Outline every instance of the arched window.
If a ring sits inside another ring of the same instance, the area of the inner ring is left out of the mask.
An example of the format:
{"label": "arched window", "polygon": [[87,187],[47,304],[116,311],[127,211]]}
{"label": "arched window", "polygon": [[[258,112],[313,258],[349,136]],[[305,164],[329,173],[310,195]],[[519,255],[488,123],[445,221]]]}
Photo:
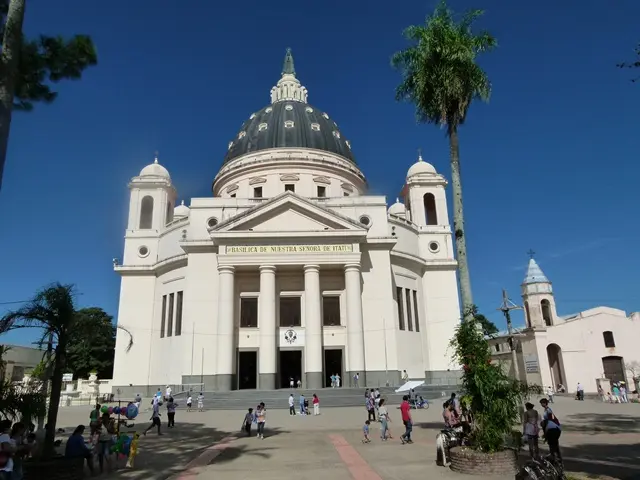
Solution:
{"label": "arched window", "polygon": [[152,227],[154,201],[153,197],[149,196],[144,196],[141,202],[139,229],[151,229]]}
{"label": "arched window", "polygon": [[551,312],[550,303],[547,299],[543,299],[541,302],[542,317],[543,317],[546,326],[552,326],[552,319]]}
{"label": "arched window", "polygon": [[603,334],[604,343],[606,348],[615,348],[615,342],[613,332],[609,331],[604,331]]}
{"label": "arched window", "polygon": [[170,223],[173,219],[173,207],[170,201],[167,203],[166,220],[166,224]]}
{"label": "arched window", "polygon": [[531,319],[530,314],[529,305],[527,301],[526,300],[524,305],[525,307],[525,320],[527,327],[531,328]]}
{"label": "arched window", "polygon": [[423,198],[424,206],[425,210],[426,222],[427,225],[437,225],[438,223],[436,208],[436,203],[434,195],[431,193],[426,193]]}

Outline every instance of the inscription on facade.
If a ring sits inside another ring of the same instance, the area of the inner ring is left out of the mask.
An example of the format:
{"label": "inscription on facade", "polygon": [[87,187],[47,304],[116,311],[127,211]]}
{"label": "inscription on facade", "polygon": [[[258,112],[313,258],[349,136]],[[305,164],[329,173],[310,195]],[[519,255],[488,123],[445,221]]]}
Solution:
{"label": "inscription on facade", "polygon": [[308,253],[352,253],[354,250],[352,244],[333,244],[325,245],[264,245],[226,246],[226,254],[285,254]]}

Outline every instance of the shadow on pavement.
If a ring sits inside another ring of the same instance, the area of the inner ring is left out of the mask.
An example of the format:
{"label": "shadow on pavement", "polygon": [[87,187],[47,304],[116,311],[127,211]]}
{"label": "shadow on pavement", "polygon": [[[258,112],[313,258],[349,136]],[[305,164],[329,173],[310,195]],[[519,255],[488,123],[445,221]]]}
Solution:
{"label": "shadow on pavement", "polygon": [[[201,424],[185,423],[170,429],[163,423],[162,428],[163,435],[158,436],[155,429],[149,431],[145,437],[141,434],[133,469],[128,469],[124,467],[126,459],[118,459],[116,470],[100,477],[103,478],[118,479],[163,480],[184,470],[187,465],[215,443],[227,437],[248,438],[244,432],[237,431],[231,432],[205,426]],[[258,451],[248,450],[246,446],[236,446],[232,443],[230,447],[224,449],[220,455],[215,459],[216,463],[226,461],[232,461],[244,455],[260,456],[266,458],[270,456],[267,452],[268,448],[263,448]],[[131,434],[135,432],[141,433],[147,428],[148,423],[137,422],[134,428],[123,428],[121,432]],[[266,432],[265,438],[289,433],[273,427]],[[77,425],[61,427],[68,433],[59,436],[65,441]],[[115,462],[115,455],[111,455],[112,466]],[[98,463],[96,459],[95,468],[98,473]],[[255,439],[255,427],[252,435]]]}
{"label": "shadow on pavement", "polygon": [[624,480],[640,480],[640,444],[585,444],[568,447],[561,447],[562,454],[566,471],[596,476],[602,475],[608,478],[614,478]]}
{"label": "shadow on pavement", "polygon": [[609,433],[617,434],[624,433],[636,433],[640,432],[640,418],[628,415],[623,415],[612,413],[599,414],[595,413],[580,413],[582,414],[567,415],[565,419],[561,419],[564,432],[592,434]]}

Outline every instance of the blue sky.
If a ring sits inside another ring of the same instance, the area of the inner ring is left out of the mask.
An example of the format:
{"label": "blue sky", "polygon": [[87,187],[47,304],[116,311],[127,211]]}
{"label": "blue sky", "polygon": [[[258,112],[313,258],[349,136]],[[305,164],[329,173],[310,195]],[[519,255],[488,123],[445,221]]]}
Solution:
{"label": "blue sky", "polygon": [[[406,45],[400,33],[407,24],[421,23],[437,2],[408,0],[401,3],[378,0],[304,2],[294,5],[251,0],[236,2],[146,0],[101,2],[40,0],[29,2],[25,26],[28,35],[88,33],[97,45],[100,63],[79,81],[60,84],[56,103],[14,116],[4,181],[0,196],[4,228],[0,229],[1,279],[0,303],[28,299],[37,288],[53,281],[76,283],[81,306],[97,305],[116,315],[120,280],[112,271],[111,258],[121,256],[128,198],[127,183],[159,150],[161,162],[170,170],[181,200],[210,195],[210,186],[231,139],[251,113],[268,104],[270,87],[278,80],[285,48],[292,47],[299,79],[309,90],[309,101],[337,119],[370,183],[371,192],[394,200],[418,151],[449,178],[448,143],[442,131],[431,125],[416,125],[412,107],[394,102],[394,89],[401,77],[388,65],[391,54]],[[494,0],[450,0],[453,9],[482,8],[486,13],[479,25],[496,35],[500,47],[480,60],[493,82],[493,96],[489,105],[474,105],[460,135],[468,246],[474,297],[481,310],[502,327],[501,315],[496,312],[503,286],[517,302],[529,248],[535,249],[541,267],[554,284],[560,314],[569,314],[598,304],[638,311],[637,281],[640,259],[634,239],[640,236],[637,208],[639,85],[628,82],[632,72],[616,69],[616,62],[633,58],[633,47],[640,39],[640,3],[635,0],[525,3]],[[5,342],[29,343],[33,337],[23,331],[4,337]]]}

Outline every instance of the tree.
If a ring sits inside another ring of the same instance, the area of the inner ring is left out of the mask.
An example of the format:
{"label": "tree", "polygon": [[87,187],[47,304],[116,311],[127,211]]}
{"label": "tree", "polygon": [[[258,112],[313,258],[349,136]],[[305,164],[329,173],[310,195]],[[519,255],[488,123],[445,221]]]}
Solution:
{"label": "tree", "polygon": [[396,100],[409,101],[415,105],[417,120],[421,123],[431,123],[445,127],[449,142],[454,211],[453,215],[462,307],[462,312],[466,313],[473,303],[466,247],[460,165],[458,129],[465,122],[470,105],[476,99],[487,101],[491,91],[491,85],[486,74],[475,61],[478,55],[494,48],[497,44],[495,38],[485,31],[475,35],[471,28],[474,22],[483,12],[479,10],[468,11],[458,23],[454,18],[454,14],[443,0],[423,25],[412,25],[405,29],[404,35],[411,43],[410,47],[393,55],[391,64],[402,73],[402,81],[396,90]]}
{"label": "tree", "polygon": [[70,39],[65,39],[61,37],[41,36],[36,40],[28,40],[23,37],[22,28],[25,12],[26,0],[0,0],[0,33],[2,37],[2,53],[0,59],[0,189],[2,184],[2,179],[8,144],[13,109],[30,111],[37,102],[50,103],[56,99],[58,93],[53,91],[50,85],[64,79],[79,79],[86,68],[97,64],[97,54],[91,38],[86,35],[77,35]]}
{"label": "tree", "polygon": [[[629,62],[622,62],[616,65],[620,68],[640,68],[640,42],[635,48],[635,50],[636,60]],[[631,79],[631,82],[636,82],[640,80],[640,76]]]}
{"label": "tree", "polygon": [[484,316],[483,314],[475,314],[475,318],[482,328],[484,335],[487,336],[495,334],[499,332],[499,331],[495,324]]}
{"label": "tree", "polygon": [[[75,308],[74,286],[57,283],[39,290],[30,301],[17,310],[8,312],[0,321],[0,331],[4,328],[14,329],[35,327],[41,329],[41,336],[40,343],[52,343],[53,353],[51,369],[51,389],[47,422],[52,427],[47,431],[44,449],[45,456],[51,455],[53,451],[55,428],[62,387],[62,376],[68,366],[68,352],[76,330],[80,330],[93,335],[94,333],[86,331],[82,323],[86,317],[79,315]],[[134,341],[130,339],[129,349]]]}
{"label": "tree", "polygon": [[93,307],[81,309],[76,312],[76,327],[72,333],[67,352],[67,373],[73,373],[75,378],[87,378],[91,372],[96,372],[99,378],[112,378],[115,349],[116,328],[112,322],[113,318],[100,308]]}

